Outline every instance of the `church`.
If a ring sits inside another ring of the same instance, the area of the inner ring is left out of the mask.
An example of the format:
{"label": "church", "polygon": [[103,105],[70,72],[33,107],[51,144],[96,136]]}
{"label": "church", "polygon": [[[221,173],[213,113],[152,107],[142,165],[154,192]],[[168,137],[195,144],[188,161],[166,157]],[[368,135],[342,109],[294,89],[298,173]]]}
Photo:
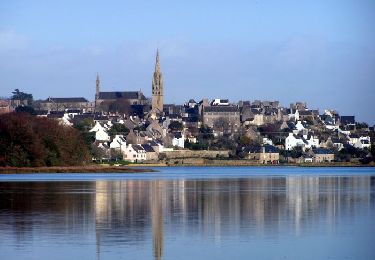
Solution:
{"label": "church", "polygon": [[[150,104],[149,100],[145,97],[142,91],[107,91],[105,92],[101,91],[101,84],[99,76],[97,74],[96,83],[95,106],[95,111],[100,112],[121,112],[126,113],[131,111],[131,108],[148,107],[148,109],[143,109],[143,111],[150,111]],[[155,68],[152,79],[152,91],[151,108],[151,112],[154,116],[162,114],[163,110],[163,104],[164,91],[163,76],[161,71],[160,64],[159,50],[157,50],[156,57]]]}

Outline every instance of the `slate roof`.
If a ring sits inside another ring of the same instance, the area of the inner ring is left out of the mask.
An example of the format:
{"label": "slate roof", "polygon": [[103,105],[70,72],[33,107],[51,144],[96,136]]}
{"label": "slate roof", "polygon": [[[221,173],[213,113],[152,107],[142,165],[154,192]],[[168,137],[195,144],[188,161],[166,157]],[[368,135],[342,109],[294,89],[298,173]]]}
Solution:
{"label": "slate roof", "polygon": [[82,97],[77,97],[61,98],[52,98],[52,97],[41,102],[46,102],[63,103],[69,103],[84,102],[88,102],[88,100]]}
{"label": "slate roof", "polygon": [[239,112],[239,109],[235,106],[209,106],[204,108],[204,112]]}
{"label": "slate roof", "polygon": [[143,92],[137,91],[131,91],[119,92],[115,91],[113,92],[99,92],[99,99],[110,99],[108,100],[115,99],[121,99],[119,98],[128,99],[146,99],[142,93]]}
{"label": "slate roof", "polygon": [[94,120],[101,121],[108,121],[109,119],[109,117],[107,116],[95,115]]}
{"label": "slate roof", "polygon": [[143,151],[144,150],[142,146],[140,145],[134,145],[132,146],[133,148],[136,152]]}
{"label": "slate roof", "polygon": [[343,124],[355,124],[355,116],[341,116],[340,118],[340,122]]}
{"label": "slate roof", "polygon": [[69,109],[65,112],[70,113],[81,113],[82,111],[83,110],[75,109]]}
{"label": "slate roof", "polygon": [[197,116],[193,116],[195,117],[184,117],[183,116],[182,121],[185,122],[195,123],[199,121],[199,117]]}
{"label": "slate roof", "polygon": [[263,146],[249,146],[245,148],[245,151],[249,153],[261,153],[264,146],[265,150],[265,153],[279,153],[279,149],[277,147],[270,145],[267,144],[262,147]]}
{"label": "slate roof", "polygon": [[178,132],[174,134],[174,137],[180,139],[178,138],[182,138],[182,136],[181,132]]}
{"label": "slate roof", "polygon": [[36,110],[35,113],[36,111],[36,115],[47,115],[48,114],[48,110]]}
{"label": "slate roof", "polygon": [[333,152],[331,150],[322,148],[319,148],[315,149],[312,151],[316,154],[333,154]]}
{"label": "slate roof", "polygon": [[141,145],[143,149],[147,152],[155,152],[155,150],[151,147],[152,146],[148,144],[144,144],[142,145]]}
{"label": "slate roof", "polygon": [[314,113],[310,110],[300,110],[299,113],[299,115],[304,116],[314,115],[312,114]]}

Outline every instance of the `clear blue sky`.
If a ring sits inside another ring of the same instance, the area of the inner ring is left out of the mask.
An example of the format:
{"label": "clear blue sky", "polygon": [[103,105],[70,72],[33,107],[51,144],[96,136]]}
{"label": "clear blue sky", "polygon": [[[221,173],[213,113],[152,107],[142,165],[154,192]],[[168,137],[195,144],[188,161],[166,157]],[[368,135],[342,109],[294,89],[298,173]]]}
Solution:
{"label": "clear blue sky", "polygon": [[156,48],[160,47],[161,65],[165,82],[165,102],[170,103],[181,103],[191,98],[228,98],[232,101],[261,99],[278,100],[284,105],[297,101],[306,101],[311,108],[318,108],[322,111],[327,108],[337,109],[344,115],[354,115],[360,120],[375,124],[375,1],[369,0],[261,1],[224,1],[220,0],[158,1],[87,1],[67,0],[61,1],[5,0],[0,2],[0,96],[9,96],[14,88],[33,94],[35,98],[78,96],[94,99],[96,71],[101,75],[102,91],[142,89],[148,97],[151,93],[151,84]]}

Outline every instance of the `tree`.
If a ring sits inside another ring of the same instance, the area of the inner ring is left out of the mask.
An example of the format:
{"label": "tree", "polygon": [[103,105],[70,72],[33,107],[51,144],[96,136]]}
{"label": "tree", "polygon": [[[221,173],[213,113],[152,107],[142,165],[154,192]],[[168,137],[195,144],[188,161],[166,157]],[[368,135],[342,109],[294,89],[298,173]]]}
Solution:
{"label": "tree", "polygon": [[213,124],[213,128],[218,131],[225,133],[229,131],[229,122],[228,118],[222,117],[217,118],[219,119],[214,120]]}
{"label": "tree", "polygon": [[36,112],[34,108],[30,106],[18,106],[17,108],[16,106],[15,112],[20,113],[27,113],[31,115],[36,115]]}
{"label": "tree", "polygon": [[172,121],[169,125],[168,128],[173,132],[178,131],[182,131],[183,129],[183,124],[180,122],[176,121]]}
{"label": "tree", "polygon": [[116,134],[120,134],[125,136],[129,133],[129,129],[124,125],[119,123],[115,123],[108,132],[108,134],[112,137],[116,135]]}
{"label": "tree", "polygon": [[0,165],[5,166],[15,166],[19,167],[34,166],[62,166],[81,165],[87,163],[90,159],[89,152],[79,132],[73,128],[61,125],[57,121],[52,119],[35,117],[25,113],[8,113],[0,116]]}
{"label": "tree", "polygon": [[11,93],[13,94],[11,98],[13,100],[18,100],[25,101],[26,99],[27,103],[27,104],[31,104],[33,100],[33,98],[32,94],[27,94],[29,93],[22,92],[18,89],[16,89]]}
{"label": "tree", "polygon": [[251,139],[249,137],[245,136],[241,136],[239,142],[239,143],[241,146],[245,146],[250,145],[251,141]]}

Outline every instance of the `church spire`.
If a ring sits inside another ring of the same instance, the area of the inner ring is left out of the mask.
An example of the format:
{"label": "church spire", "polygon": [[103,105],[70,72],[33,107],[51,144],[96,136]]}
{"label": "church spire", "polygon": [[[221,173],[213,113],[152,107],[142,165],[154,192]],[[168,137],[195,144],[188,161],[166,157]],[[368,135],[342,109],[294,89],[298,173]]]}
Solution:
{"label": "church spire", "polygon": [[160,66],[159,49],[157,49],[155,66],[155,70],[153,74],[152,85],[152,109],[154,112],[161,113],[163,112],[163,99],[164,91],[163,76],[161,72]]}
{"label": "church spire", "polygon": [[157,50],[156,59],[155,68],[155,72],[159,73],[161,72],[160,65],[159,50],[158,48]]}
{"label": "church spire", "polygon": [[96,83],[96,90],[95,99],[98,99],[99,98],[100,86],[100,80],[99,75],[97,72]]}

